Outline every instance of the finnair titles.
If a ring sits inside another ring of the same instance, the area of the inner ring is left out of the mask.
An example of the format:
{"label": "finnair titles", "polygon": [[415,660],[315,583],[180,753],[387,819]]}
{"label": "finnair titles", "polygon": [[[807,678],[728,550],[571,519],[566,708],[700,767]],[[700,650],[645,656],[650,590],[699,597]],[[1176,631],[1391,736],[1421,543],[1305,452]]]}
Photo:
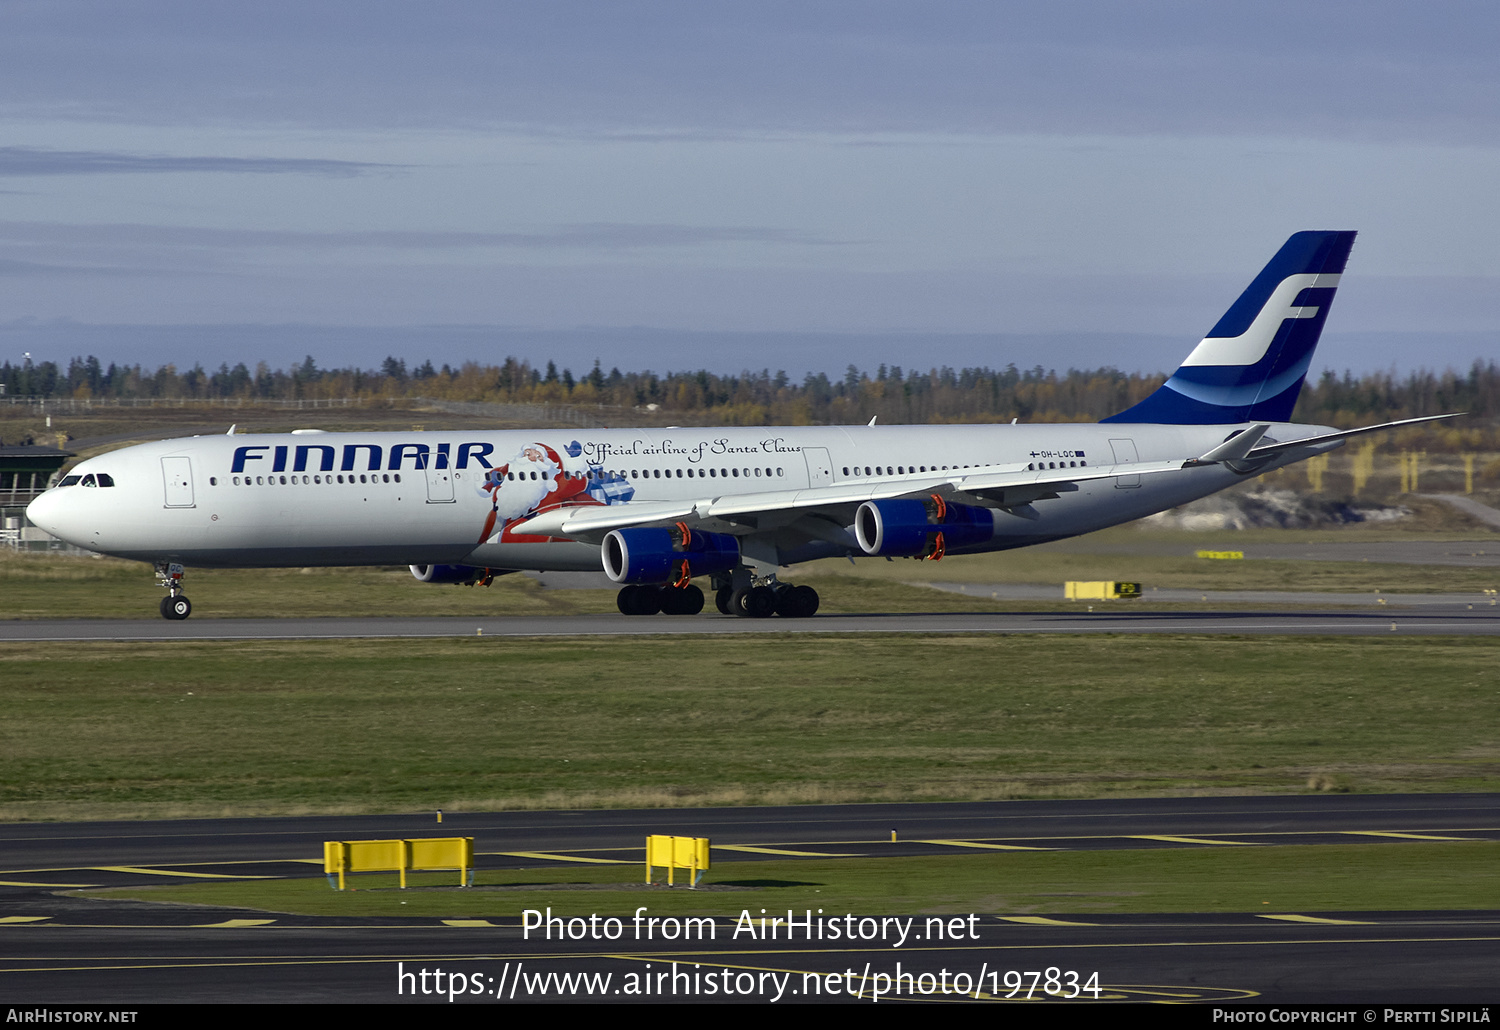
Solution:
{"label": "finnair titles", "polygon": [[1345,230],[1293,234],[1164,385],[1142,402],[1097,424],[886,426],[332,434],[310,429],[287,434],[197,437],[134,446],[83,461],[27,508],[30,520],[58,538],[97,552],[150,562],[163,586],[162,615],[181,620],[192,612],[182,584],[187,567],[290,567],[406,564],[422,583],[490,583],[495,576],[522,570],[600,570],[620,586],[617,605],[624,615],[697,614],[705,607],[704,582],[724,615],[800,618],[815,615],[820,599],[811,587],[784,582],[780,570],[822,557],[902,557],[926,560],[1014,548],[1081,534],[1165,510],[1342,445],[1348,437],[1428,418],[1344,431],[1289,422],[1356,235]]}

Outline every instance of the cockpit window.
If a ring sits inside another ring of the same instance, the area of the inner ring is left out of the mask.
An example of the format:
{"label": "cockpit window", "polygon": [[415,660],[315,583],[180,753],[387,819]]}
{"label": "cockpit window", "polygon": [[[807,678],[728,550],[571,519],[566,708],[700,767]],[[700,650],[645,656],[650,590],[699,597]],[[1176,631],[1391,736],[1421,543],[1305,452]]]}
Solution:
{"label": "cockpit window", "polygon": [[79,483],[82,477],[76,475],[72,475],[63,478],[57,485],[60,487],[64,487],[76,485]]}
{"label": "cockpit window", "polygon": [[99,487],[113,487],[115,484],[113,479],[109,474],[103,473],[98,473],[96,478]]}
{"label": "cockpit window", "polygon": [[92,473],[83,477],[81,485],[85,487],[96,487],[97,485],[96,478]]}

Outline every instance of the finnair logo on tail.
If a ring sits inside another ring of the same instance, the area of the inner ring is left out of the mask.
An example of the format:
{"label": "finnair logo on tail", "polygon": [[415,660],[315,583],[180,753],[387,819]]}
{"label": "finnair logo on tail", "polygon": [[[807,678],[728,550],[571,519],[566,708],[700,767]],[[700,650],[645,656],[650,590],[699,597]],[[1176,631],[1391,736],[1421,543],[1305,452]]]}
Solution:
{"label": "finnair logo on tail", "polygon": [[1246,331],[1235,337],[1205,337],[1184,362],[1182,366],[1252,366],[1264,358],[1283,322],[1288,319],[1307,319],[1316,317],[1320,309],[1317,305],[1298,306],[1293,303],[1303,291],[1311,288],[1332,289],[1338,286],[1341,276],[1337,274],[1303,274],[1290,275],[1278,285]]}

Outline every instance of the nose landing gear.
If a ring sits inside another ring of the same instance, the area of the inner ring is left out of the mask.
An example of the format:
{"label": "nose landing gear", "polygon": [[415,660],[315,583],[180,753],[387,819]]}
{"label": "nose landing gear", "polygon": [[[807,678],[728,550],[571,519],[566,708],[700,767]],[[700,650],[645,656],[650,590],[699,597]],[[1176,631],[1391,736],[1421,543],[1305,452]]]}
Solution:
{"label": "nose landing gear", "polygon": [[176,621],[184,620],[191,614],[192,606],[188,598],[181,592],[184,567],[179,563],[157,562],[155,568],[158,583],[170,592],[160,601],[160,611],[163,618]]}
{"label": "nose landing gear", "polygon": [[191,614],[191,603],[185,595],[180,594],[175,596],[168,596],[161,599],[160,610],[163,617],[172,620],[184,620]]}

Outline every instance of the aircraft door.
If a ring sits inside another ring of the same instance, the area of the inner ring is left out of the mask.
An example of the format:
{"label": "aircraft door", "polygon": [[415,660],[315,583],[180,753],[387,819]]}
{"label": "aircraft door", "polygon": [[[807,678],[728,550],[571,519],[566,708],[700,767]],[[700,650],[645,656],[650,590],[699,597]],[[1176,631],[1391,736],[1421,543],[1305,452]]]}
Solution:
{"label": "aircraft door", "polygon": [[803,453],[807,465],[810,487],[830,486],[833,482],[832,467],[828,448],[808,447],[803,447]]}
{"label": "aircraft door", "polygon": [[452,469],[436,469],[429,466],[425,471],[427,486],[427,503],[451,503],[455,501]]}
{"label": "aircraft door", "polygon": [[[1133,439],[1111,439],[1109,442],[1112,450],[1115,464],[1125,464],[1138,462],[1139,458]],[[1139,475],[1126,475],[1116,477],[1115,484],[1117,489],[1138,488],[1141,484]]]}
{"label": "aircraft door", "polygon": [[191,458],[184,456],[162,458],[161,463],[164,482],[165,507],[195,507],[191,465]]}

